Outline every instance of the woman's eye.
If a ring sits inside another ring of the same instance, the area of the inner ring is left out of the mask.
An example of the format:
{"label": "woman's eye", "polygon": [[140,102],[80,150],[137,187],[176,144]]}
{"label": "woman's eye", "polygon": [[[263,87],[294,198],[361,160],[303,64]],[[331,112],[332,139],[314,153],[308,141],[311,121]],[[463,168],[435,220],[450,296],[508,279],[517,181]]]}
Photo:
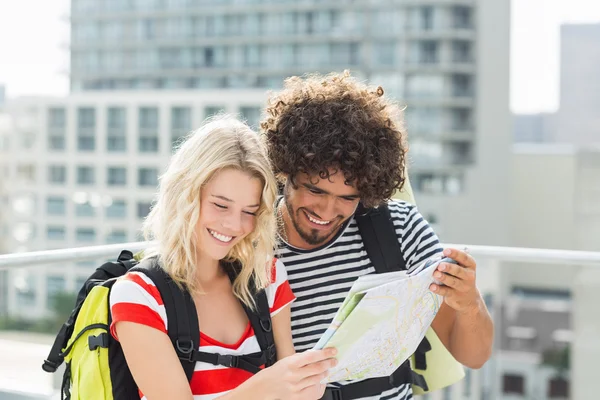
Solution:
{"label": "woman's eye", "polygon": [[252,216],[256,216],[258,214],[254,212],[244,211],[244,213]]}
{"label": "woman's eye", "polygon": [[217,203],[213,203],[217,208],[222,209],[227,209],[227,207],[223,205]]}

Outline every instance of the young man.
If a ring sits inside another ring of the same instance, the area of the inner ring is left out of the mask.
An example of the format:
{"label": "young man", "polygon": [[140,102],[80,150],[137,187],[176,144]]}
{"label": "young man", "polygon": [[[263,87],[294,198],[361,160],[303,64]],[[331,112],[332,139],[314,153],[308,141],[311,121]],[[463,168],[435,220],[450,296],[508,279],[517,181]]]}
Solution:
{"label": "young man", "polygon": [[[459,265],[442,263],[435,275],[445,286],[431,285],[430,290],[444,296],[444,301],[432,325],[440,340],[459,362],[471,368],[480,368],[490,357],[493,338],[493,324],[475,282],[476,264],[471,256],[462,251],[451,249],[442,249],[436,235],[414,206],[404,202],[390,200],[394,192],[402,188],[405,178],[406,144],[399,110],[383,96],[383,88],[371,89],[345,73],[326,76],[313,76],[303,79],[296,77],[286,80],[284,89],[270,98],[266,118],[262,124],[274,170],[284,186],[284,196],[277,202],[278,232],[282,240],[277,256],[286,266],[291,286],[298,300],[292,306],[292,326],[295,349],[300,352],[313,348],[328,326],[355,280],[362,275],[375,273],[375,269],[368,256],[354,216],[360,201],[363,207],[375,207],[387,202],[407,269],[411,269],[431,257],[442,253],[457,261]],[[405,400],[412,398],[411,383],[404,380],[375,393],[371,390],[346,390],[344,397],[334,388],[330,399],[348,398]],[[339,382],[333,386],[340,387],[354,382]],[[369,396],[347,395],[359,392]]]}

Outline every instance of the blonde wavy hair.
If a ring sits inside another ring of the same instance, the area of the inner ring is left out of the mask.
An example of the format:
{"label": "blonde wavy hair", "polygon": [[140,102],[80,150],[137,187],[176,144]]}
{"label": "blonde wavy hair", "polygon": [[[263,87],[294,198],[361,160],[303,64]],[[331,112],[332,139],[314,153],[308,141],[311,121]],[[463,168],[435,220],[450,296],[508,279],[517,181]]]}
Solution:
{"label": "blonde wavy hair", "polygon": [[243,123],[228,115],[222,115],[209,120],[201,127],[188,135],[175,152],[166,171],[159,179],[159,190],[152,208],[143,225],[143,232],[146,240],[153,240],[157,243],[145,254],[145,258],[158,256],[160,264],[177,283],[184,286],[193,293],[203,293],[196,280],[196,266],[197,242],[195,226],[200,214],[200,200],[203,187],[220,170],[232,168],[249,174],[261,180],[263,187],[260,206],[256,214],[256,228],[232,248],[224,261],[238,261],[241,265],[241,270],[233,283],[233,294],[249,307],[255,307],[253,296],[255,292],[266,287],[270,282],[273,255],[275,246],[275,230],[276,224],[274,210],[277,186],[263,141],[260,136]]}

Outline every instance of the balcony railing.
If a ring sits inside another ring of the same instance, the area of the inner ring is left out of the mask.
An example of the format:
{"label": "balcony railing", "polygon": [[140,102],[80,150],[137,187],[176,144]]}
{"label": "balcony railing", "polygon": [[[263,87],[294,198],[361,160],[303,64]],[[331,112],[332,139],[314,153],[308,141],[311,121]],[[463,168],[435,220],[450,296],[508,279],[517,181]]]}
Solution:
{"label": "balcony railing", "polygon": [[[568,272],[575,283],[572,288],[566,281],[564,286],[571,290],[571,314],[573,337],[571,343],[570,370],[565,376],[570,380],[571,396],[551,398],[589,399],[597,397],[594,376],[600,351],[597,338],[600,333],[600,313],[596,307],[600,302],[600,252],[577,251],[451,244],[444,247],[465,248],[478,260],[478,286],[482,293],[493,298],[489,308],[496,325],[496,336],[508,327],[502,326],[501,309],[505,295],[502,291],[502,281],[511,278],[502,275],[506,263],[541,264],[549,269],[551,265],[563,265],[573,267]],[[527,365],[536,365],[541,355],[528,353],[518,354],[500,349],[499,340],[496,340],[493,358],[480,370],[467,370],[467,377],[446,390],[428,394],[426,400],[472,400],[548,398],[548,382],[555,374],[551,368],[540,369],[527,379],[545,379],[544,383],[526,384],[524,396],[504,395],[507,383],[502,374],[511,373],[516,364],[519,371]],[[49,348],[51,336],[47,336],[42,340],[25,339],[24,333],[9,334],[7,339],[0,331],[0,348],[4,353],[0,360],[0,375],[14,373],[17,378],[10,380],[0,378],[0,399],[56,399],[60,377],[52,377],[41,371],[40,364]],[[148,242],[129,243],[0,255],[0,271],[15,271],[21,268],[87,260],[115,259],[121,250],[128,249],[134,252],[140,251],[150,246]],[[13,365],[15,360],[19,361],[21,370],[20,375]],[[22,355],[22,348],[30,352],[28,358]],[[28,376],[27,380],[19,381],[20,376]],[[24,341],[34,342],[33,346]]]}

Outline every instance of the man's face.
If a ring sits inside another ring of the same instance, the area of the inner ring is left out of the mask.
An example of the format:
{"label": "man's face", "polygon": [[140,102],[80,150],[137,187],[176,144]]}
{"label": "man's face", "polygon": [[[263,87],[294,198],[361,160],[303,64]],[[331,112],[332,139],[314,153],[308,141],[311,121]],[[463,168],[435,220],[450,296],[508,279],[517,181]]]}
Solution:
{"label": "man's face", "polygon": [[[359,193],[355,186],[345,184],[342,172],[337,172],[326,179],[321,179],[316,175],[299,174],[295,179],[296,187],[292,185],[288,178],[284,191],[285,203],[295,232],[303,242],[300,247],[307,248],[314,248],[327,242],[337,233],[341,225],[349,219],[355,211],[359,201]],[[294,235],[288,233],[291,240]]]}

